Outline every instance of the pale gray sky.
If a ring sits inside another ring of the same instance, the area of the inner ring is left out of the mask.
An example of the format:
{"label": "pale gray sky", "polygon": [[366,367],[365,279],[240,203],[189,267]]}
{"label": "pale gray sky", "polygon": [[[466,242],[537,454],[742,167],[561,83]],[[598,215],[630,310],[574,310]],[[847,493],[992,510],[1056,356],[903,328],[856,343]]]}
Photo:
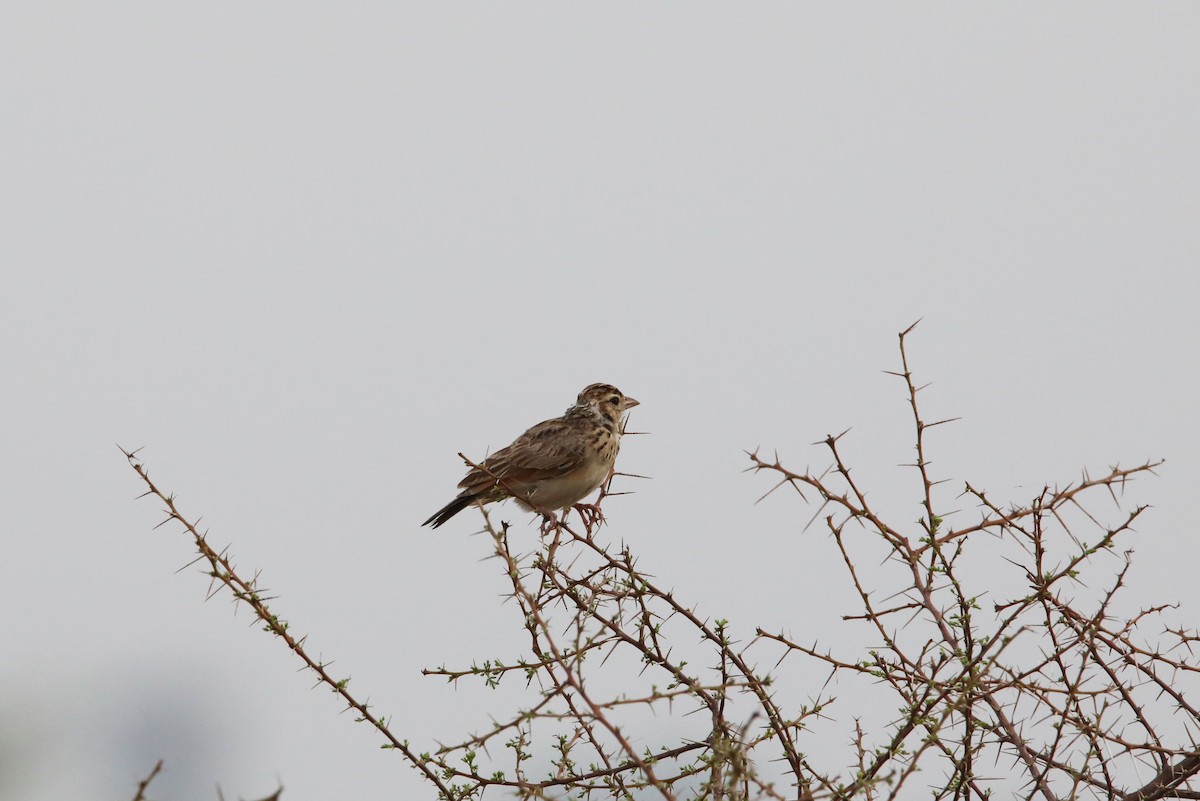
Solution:
{"label": "pale gray sky", "polygon": [[608,505],[610,537],[631,542],[648,571],[745,635],[757,624],[836,632],[838,570],[822,534],[799,532],[812,511],[783,494],[753,506],[768,480],[743,474],[745,448],[777,448],[797,468],[822,458],[808,443],[853,425],[847,451],[900,521],[917,519],[906,407],[894,378],[896,332],[924,316],[911,344],[931,415],[965,418],[933,439],[937,471],[1017,502],[1080,471],[1165,456],[1162,478],[1137,489],[1156,508],[1142,523],[1134,586],[1148,601],[1179,600],[1196,615],[1195,489],[1200,483],[1196,296],[1200,225],[1200,8],[1194,4],[743,4],[117,3],[15,4],[0,19],[0,327],[4,377],[0,421],[0,797],[18,799],[123,798],[161,756],[157,798],[256,797],[284,782],[286,799],[433,797],[408,768],[296,669],[292,656],[222,600],[207,602],[185,538],[159,520],[115,446],[140,447],[153,475],[280,596],[276,608],[417,744],[481,727],[503,699],[419,677],[420,667],[520,652],[519,619],[496,601],[504,583],[467,513],[435,533],[417,525],[452,496],[462,469],[456,451],[480,454],[564,409],[586,383],[608,381],[641,400],[621,467],[654,477]]}

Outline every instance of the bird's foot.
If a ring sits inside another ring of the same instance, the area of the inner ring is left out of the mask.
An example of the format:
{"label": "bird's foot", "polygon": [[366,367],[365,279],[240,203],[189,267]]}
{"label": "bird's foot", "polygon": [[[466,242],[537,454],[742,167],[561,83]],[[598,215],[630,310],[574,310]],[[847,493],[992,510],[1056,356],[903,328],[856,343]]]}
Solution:
{"label": "bird's foot", "polygon": [[576,504],[572,507],[579,514],[582,521],[589,536],[591,535],[593,528],[597,527],[606,520],[599,505],[593,504]]}
{"label": "bird's foot", "polygon": [[542,511],[543,519],[540,531],[540,535],[544,536],[558,529],[560,524],[556,515],[553,511]]}

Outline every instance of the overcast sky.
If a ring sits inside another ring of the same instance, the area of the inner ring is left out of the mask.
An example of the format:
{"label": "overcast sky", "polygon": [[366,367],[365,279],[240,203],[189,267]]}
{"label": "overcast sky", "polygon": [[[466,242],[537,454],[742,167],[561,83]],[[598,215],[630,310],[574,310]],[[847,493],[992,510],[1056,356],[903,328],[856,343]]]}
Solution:
{"label": "overcast sky", "polygon": [[295,658],[222,598],[208,601],[187,540],[160,518],[115,446],[140,447],[153,476],[279,596],[275,608],[417,745],[479,728],[506,708],[498,698],[420,677],[420,667],[521,652],[520,619],[498,596],[505,582],[468,512],[434,533],[418,524],[452,497],[463,468],[455,452],[480,455],[566,408],[586,383],[607,381],[639,399],[620,467],[654,477],[608,503],[608,538],[630,542],[647,570],[744,636],[759,622],[803,633],[836,623],[841,575],[824,535],[799,531],[812,511],[784,494],[753,505],[770,481],[744,473],[746,448],[776,449],[797,469],[823,460],[812,441],[852,426],[846,451],[898,522],[919,515],[902,385],[881,371],[897,367],[896,333],[923,316],[910,347],[932,417],[963,417],[932,439],[936,473],[1015,502],[1109,465],[1166,457],[1161,477],[1136,488],[1155,508],[1140,524],[1133,589],[1148,602],[1180,600],[1193,625],[1198,606],[1197,255],[1200,251],[1200,6],[1189,3],[922,4],[130,3],[16,3],[0,17],[0,323],[3,375],[0,423],[0,793],[4,799],[127,798],[159,757],[167,761],[154,795],[167,799],[263,796],[283,782],[285,799],[433,797],[433,791],[297,668]]}

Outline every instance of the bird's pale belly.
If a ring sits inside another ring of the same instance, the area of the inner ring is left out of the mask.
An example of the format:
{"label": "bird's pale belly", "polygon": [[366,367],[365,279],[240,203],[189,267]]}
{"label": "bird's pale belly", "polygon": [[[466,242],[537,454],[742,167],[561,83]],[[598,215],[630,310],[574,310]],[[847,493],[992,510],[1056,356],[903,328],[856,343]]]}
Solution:
{"label": "bird's pale belly", "polygon": [[531,506],[546,510],[555,510],[569,507],[581,501],[600,486],[608,476],[613,462],[599,461],[581,467],[560,477],[542,480],[531,494],[527,495],[528,504],[522,503],[522,506]]}

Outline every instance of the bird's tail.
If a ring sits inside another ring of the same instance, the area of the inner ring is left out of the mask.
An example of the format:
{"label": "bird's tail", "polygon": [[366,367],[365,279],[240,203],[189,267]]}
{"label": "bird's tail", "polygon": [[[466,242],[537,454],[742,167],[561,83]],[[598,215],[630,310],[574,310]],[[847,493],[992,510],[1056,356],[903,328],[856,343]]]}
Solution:
{"label": "bird's tail", "polygon": [[430,525],[435,529],[442,525],[459,512],[476,501],[476,495],[466,495],[457,497],[425,521],[421,526]]}

